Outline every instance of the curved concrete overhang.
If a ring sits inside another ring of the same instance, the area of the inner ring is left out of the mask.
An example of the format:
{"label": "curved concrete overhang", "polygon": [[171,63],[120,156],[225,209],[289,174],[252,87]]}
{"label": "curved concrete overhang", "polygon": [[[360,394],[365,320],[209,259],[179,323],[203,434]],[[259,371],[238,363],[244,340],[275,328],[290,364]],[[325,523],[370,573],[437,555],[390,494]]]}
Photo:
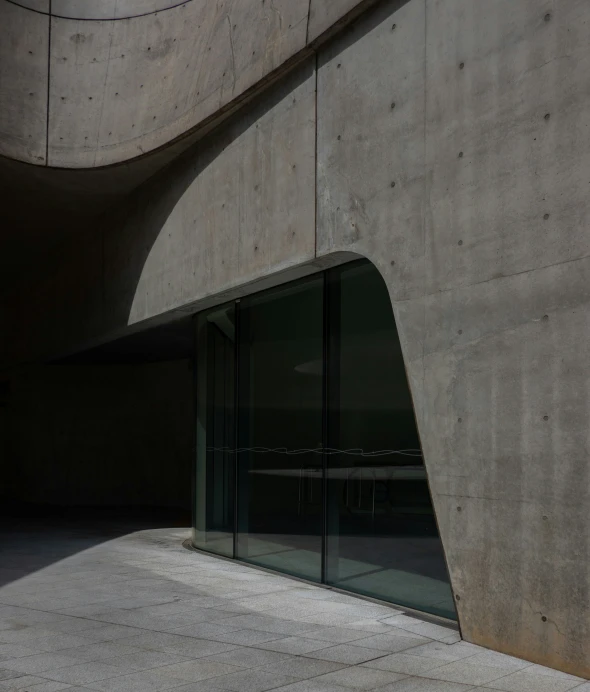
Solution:
{"label": "curved concrete overhang", "polygon": [[111,0],[0,0],[0,23],[5,35],[0,47],[0,101],[8,106],[0,110],[0,155],[35,165],[77,169],[102,167],[127,161],[151,152],[208,124],[307,56],[322,42],[376,0],[218,0]]}
{"label": "curved concrete overhang", "polygon": [[85,0],[7,0],[16,5],[55,17],[72,19],[93,20],[126,19],[158,12],[193,1],[191,0],[101,0],[97,2],[89,2]]}

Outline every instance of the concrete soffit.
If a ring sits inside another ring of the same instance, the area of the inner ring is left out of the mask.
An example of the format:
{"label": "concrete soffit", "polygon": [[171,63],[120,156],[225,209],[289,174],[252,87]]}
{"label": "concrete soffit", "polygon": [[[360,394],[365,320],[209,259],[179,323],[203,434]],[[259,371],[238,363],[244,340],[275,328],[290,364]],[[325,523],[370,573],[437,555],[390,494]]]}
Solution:
{"label": "concrete soffit", "polygon": [[188,135],[206,131],[311,54],[318,47],[379,0],[227,0],[218,4],[200,0],[106,0],[90,3],[85,0],[0,0],[0,24],[6,33],[0,49],[0,101],[9,105],[0,114],[0,156],[39,166],[70,169],[92,169],[123,163],[152,153]]}

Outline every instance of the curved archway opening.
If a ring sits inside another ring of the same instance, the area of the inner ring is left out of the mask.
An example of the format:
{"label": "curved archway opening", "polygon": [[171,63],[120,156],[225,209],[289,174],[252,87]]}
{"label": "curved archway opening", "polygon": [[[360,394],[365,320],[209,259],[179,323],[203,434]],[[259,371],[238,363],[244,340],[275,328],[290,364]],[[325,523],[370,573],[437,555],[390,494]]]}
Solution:
{"label": "curved archway opening", "polygon": [[431,498],[397,329],[386,285],[376,268],[367,260],[359,260],[228,303],[197,315],[197,448],[193,534],[195,547],[357,593],[453,619],[456,615]]}

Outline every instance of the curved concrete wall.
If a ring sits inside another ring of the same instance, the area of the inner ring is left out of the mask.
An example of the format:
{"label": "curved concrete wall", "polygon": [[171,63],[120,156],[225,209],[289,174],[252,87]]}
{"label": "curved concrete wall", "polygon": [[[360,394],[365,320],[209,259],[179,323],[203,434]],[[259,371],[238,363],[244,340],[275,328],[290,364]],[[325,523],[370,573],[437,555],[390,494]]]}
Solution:
{"label": "curved concrete wall", "polygon": [[584,0],[497,0],[480,4],[467,0],[388,0],[366,16],[351,30],[313,58],[250,108],[135,191],[124,204],[103,218],[99,231],[65,245],[47,258],[44,270],[6,298],[1,312],[4,362],[37,357],[40,351],[63,353],[180,312],[192,312],[281,277],[281,272],[310,272],[349,253],[366,256],[377,265],[389,287],[407,366],[434,502],[465,639],[590,678],[590,550],[587,509],[590,504],[589,419],[590,267],[590,139],[588,135],[590,52],[590,5]]}
{"label": "curved concrete wall", "polygon": [[[0,119],[0,154],[31,163],[70,168],[89,168],[118,163],[145,154],[190,131],[227,108],[292,61],[310,54],[309,44],[358,5],[358,0],[229,0],[213,3],[206,0],[109,0],[98,2],[83,0],[21,0],[19,5],[0,0],[0,22],[13,38],[3,42],[0,52],[2,75],[0,82],[0,99],[11,103],[10,114]],[[35,46],[33,59],[28,52],[30,42]]]}
{"label": "curved concrete wall", "polygon": [[192,0],[101,0],[101,2],[88,2],[84,0],[51,0],[51,16],[75,19],[114,19],[131,18],[161,11],[190,2]]}
{"label": "curved concrete wall", "polygon": [[11,0],[14,5],[18,6],[35,11],[40,13],[49,14],[50,0]]}
{"label": "curved concrete wall", "polygon": [[2,33],[0,44],[0,154],[13,158],[40,165],[46,165],[47,143],[48,61],[49,41],[49,17],[2,0],[0,4],[0,25]]}

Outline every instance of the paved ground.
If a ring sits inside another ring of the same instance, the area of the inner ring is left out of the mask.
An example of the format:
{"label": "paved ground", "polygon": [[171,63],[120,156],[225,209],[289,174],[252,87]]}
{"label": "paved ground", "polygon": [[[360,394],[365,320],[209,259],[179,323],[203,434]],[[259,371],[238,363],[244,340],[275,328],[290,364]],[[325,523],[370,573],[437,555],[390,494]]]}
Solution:
{"label": "paved ground", "polygon": [[179,692],[259,692],[279,688],[283,692],[346,692],[377,689],[383,692],[457,692],[471,690],[503,690],[507,692],[590,692],[589,682],[462,642],[454,630],[415,619],[396,610],[184,549],[180,543],[189,535],[186,529],[115,530],[52,528],[42,524],[21,526],[3,534],[0,552],[0,690],[43,692],[59,691],[146,692],[172,690]]}

